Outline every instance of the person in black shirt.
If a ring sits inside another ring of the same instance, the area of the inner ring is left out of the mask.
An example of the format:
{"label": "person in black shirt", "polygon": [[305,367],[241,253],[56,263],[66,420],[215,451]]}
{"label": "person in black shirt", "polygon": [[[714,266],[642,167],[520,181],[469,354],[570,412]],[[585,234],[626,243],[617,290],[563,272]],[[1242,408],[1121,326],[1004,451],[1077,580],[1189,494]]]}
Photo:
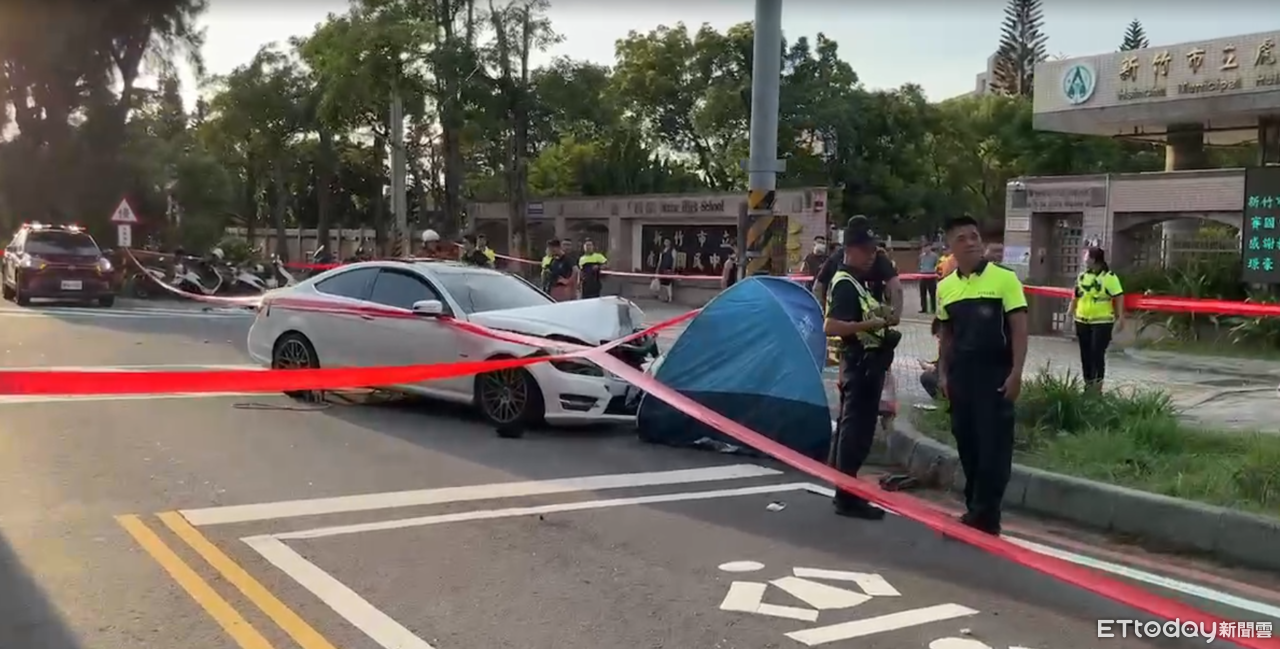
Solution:
{"label": "person in black shirt", "polygon": [[738,281],[738,265],[736,248],[730,250],[730,251],[722,265],[721,288],[726,289],[733,286]]}
{"label": "person in black shirt", "polygon": [[[840,415],[832,439],[829,460],[833,468],[855,477],[868,456],[875,436],[879,401],[897,343],[902,335],[889,329],[898,322],[889,308],[878,303],[858,277],[869,275],[877,257],[875,237],[865,219],[853,219],[846,230],[840,268],[832,274],[823,332],[832,337],[831,350],[839,360]],[[873,506],[863,499],[847,492],[837,491],[834,500],[835,511],[841,515],[871,520],[883,519],[884,511]]]}
{"label": "person in black shirt", "polygon": [[[896,268],[885,250],[878,249],[871,267],[859,275],[859,279],[863,281],[866,287],[878,301],[892,303],[896,316],[901,317],[902,288]],[[825,304],[827,299],[827,291],[833,277],[843,262],[842,254],[833,254],[823,263],[814,280],[812,291],[820,304]],[[854,216],[850,222],[857,220],[866,221],[865,217]]]}
{"label": "person in black shirt", "polygon": [[670,239],[663,239],[663,249],[660,253],[656,266],[658,276],[658,296],[662,301],[669,302],[673,301],[673,288],[674,280],[670,277],[675,274],[675,253]]}
{"label": "person in black shirt", "polygon": [[464,243],[460,261],[472,265],[482,267],[492,267],[490,260],[478,246],[476,234],[468,234],[463,237]]}
{"label": "person in black shirt", "polygon": [[817,277],[828,260],[834,256],[828,253],[825,237],[821,236],[815,237],[812,251],[805,257],[802,263],[801,274],[813,278],[808,281],[811,291]]}
{"label": "person in black shirt", "polygon": [[572,261],[565,255],[560,240],[553,239],[548,243],[549,259],[546,268],[549,293],[554,300],[563,302],[573,300],[576,286],[575,275],[575,269]]}

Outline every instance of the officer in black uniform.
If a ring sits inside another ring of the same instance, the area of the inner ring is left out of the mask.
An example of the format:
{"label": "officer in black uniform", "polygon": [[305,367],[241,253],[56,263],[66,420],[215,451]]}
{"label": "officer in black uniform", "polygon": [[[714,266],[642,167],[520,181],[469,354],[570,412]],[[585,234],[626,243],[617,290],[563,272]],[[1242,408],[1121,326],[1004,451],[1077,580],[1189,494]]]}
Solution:
{"label": "officer in black uniform", "polygon": [[938,283],[936,319],[939,323],[939,388],[949,401],[952,431],[965,478],[966,513],[961,517],[961,523],[992,535],[1000,534],[1002,502],[1011,473],[1014,447],[1015,405],[1019,395],[1028,342],[1027,303],[1021,282],[1012,270],[984,258],[978,223],[968,216],[951,219],[945,227],[948,244],[955,256],[956,269]]}
{"label": "officer in black uniform", "polygon": [[[890,328],[899,324],[888,305],[881,305],[858,278],[869,271],[877,256],[877,240],[866,219],[853,218],[844,232],[842,265],[832,276],[827,293],[827,308],[823,331],[831,338],[832,352],[839,360],[840,415],[831,445],[830,464],[846,475],[855,476],[869,455],[876,431],[880,399],[887,373],[892,363],[894,349],[901,338],[901,333]],[[885,512],[849,492],[837,491],[834,502],[837,514],[870,520],[882,519]]]}

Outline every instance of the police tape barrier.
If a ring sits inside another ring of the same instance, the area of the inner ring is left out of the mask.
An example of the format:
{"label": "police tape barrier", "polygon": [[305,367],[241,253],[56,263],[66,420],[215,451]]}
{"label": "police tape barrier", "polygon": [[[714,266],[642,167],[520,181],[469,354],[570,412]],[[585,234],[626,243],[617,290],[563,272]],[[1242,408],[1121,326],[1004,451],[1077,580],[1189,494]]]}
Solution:
{"label": "police tape barrier", "polygon": [[[1280,317],[1280,303],[1267,303],[1131,294],[1125,294],[1125,309],[1160,312],[1249,317]],[[261,301],[261,296],[232,297],[203,295],[187,292],[163,282],[154,282],[173,295],[207,303],[254,309]],[[1069,288],[1024,285],[1025,292],[1032,295],[1068,299],[1073,298],[1073,290]],[[345,265],[345,264],[288,264],[292,268],[327,270]],[[650,273],[634,273],[604,270],[605,274],[650,279],[661,276]],[[906,273],[898,276],[905,281],[916,281],[936,278],[934,274]],[[718,280],[719,276],[669,276],[676,280]],[[535,264],[540,263],[498,254],[500,258],[520,263]],[[799,275],[789,276],[793,281],[809,281],[814,277]],[[143,267],[127,248],[125,251],[134,264]],[[425,260],[426,258],[411,257],[401,261]]]}
{"label": "police tape barrier", "polygon": [[[684,396],[608,353],[614,347],[649,335],[695,316],[696,309],[605,345],[590,347],[492,329],[446,318],[440,319],[468,333],[543,350],[555,350],[554,354],[424,366],[256,371],[150,372],[115,371],[0,371],[0,394],[99,394],[269,392],[340,389],[409,383],[471,375],[566,359],[586,359],[695,419],[791,467],[864,498],[946,535],[1050,576],[1160,618],[1215,625],[1225,620],[1184,604],[1065,561],[1036,552],[967,527],[932,506],[903,493],[888,492],[800,454]],[[406,309],[386,308],[360,310],[370,317],[417,317]],[[1280,642],[1269,639],[1235,639],[1235,644],[1250,649],[1270,649],[1280,646]],[[309,306],[302,300],[282,303],[283,308],[304,309]],[[317,310],[329,309],[312,303]]]}
{"label": "police tape barrier", "polygon": [[[477,325],[445,318],[438,319],[466,331],[555,353],[524,357],[428,365],[330,369],[171,371],[94,371],[0,370],[0,395],[120,395],[143,394],[199,394],[233,392],[258,392],[262,393],[346,389],[374,386],[406,384],[518,368],[544,362],[604,355],[614,348],[656,333],[692,318],[700,311],[695,309],[599,347],[588,348],[563,342],[486,329]],[[377,308],[334,309],[320,303],[298,300],[288,302],[281,300],[280,308],[361,315],[374,318],[423,318],[408,310],[391,307]]]}

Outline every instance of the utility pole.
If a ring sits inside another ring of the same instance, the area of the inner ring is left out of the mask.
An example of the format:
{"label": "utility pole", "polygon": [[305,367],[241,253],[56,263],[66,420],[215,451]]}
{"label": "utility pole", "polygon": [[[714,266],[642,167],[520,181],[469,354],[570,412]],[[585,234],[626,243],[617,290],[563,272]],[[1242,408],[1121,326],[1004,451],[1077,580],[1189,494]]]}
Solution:
{"label": "utility pole", "polygon": [[407,170],[404,137],[404,120],[402,99],[399,93],[393,91],[389,123],[391,154],[391,180],[390,187],[392,212],[394,217],[395,233],[392,250],[392,257],[411,256],[412,243],[409,239],[407,219],[406,176]]}
{"label": "utility pole", "polygon": [[749,150],[749,159],[743,163],[749,175],[748,200],[745,218],[740,216],[739,231],[739,248],[742,257],[740,266],[743,277],[756,274],[786,275],[787,270],[785,245],[786,231],[785,216],[778,220],[773,214],[777,174],[785,170],[784,162],[777,159],[779,104],[782,46],[782,0],[756,0],[755,9]]}

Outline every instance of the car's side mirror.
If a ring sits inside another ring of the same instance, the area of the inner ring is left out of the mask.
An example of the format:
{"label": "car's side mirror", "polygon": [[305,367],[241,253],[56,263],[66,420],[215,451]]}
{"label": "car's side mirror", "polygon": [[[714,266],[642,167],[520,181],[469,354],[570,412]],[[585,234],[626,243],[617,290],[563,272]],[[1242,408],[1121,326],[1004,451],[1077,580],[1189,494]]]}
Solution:
{"label": "car's side mirror", "polygon": [[444,314],[444,306],[439,300],[423,300],[413,303],[411,310],[414,314],[427,317],[437,317]]}

